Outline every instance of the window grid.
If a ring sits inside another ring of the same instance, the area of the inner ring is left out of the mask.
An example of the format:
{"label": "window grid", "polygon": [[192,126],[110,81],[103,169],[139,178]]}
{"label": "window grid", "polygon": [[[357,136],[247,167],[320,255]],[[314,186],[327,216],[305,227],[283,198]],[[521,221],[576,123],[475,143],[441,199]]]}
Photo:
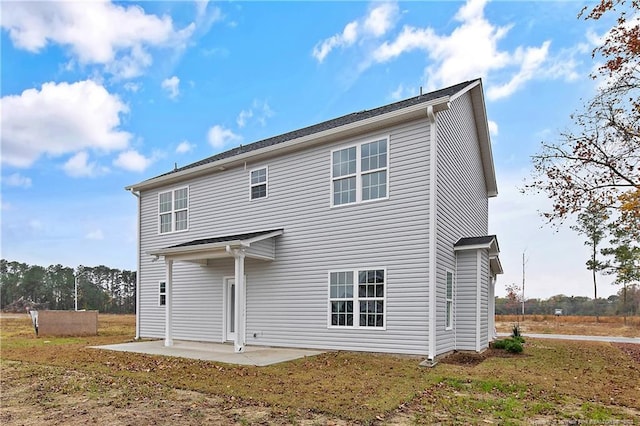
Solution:
{"label": "window grid", "polygon": [[388,138],[386,138],[340,149],[332,152],[332,206],[356,203],[366,201],[387,198],[388,194]]}
{"label": "window grid", "polygon": [[179,231],[183,231],[188,229],[188,201],[189,196],[188,187],[177,189],[160,193],[158,198],[159,206],[159,233],[169,233]]}
{"label": "window grid", "polygon": [[452,329],[453,317],[453,273],[447,270],[446,275],[446,310],[445,329]]}
{"label": "window grid", "polygon": [[162,281],[160,282],[159,283],[159,306],[165,306],[166,304],[166,282]]}
{"label": "window grid", "polygon": [[[345,271],[329,272],[329,310],[330,315],[329,322],[329,327],[342,327],[385,328],[385,279],[386,271],[382,269],[363,269]],[[357,291],[353,288],[357,279]],[[354,305],[358,310],[357,314],[354,313]]]}
{"label": "window grid", "polygon": [[250,199],[252,200],[267,197],[267,191],[268,171],[266,167],[250,171]]}

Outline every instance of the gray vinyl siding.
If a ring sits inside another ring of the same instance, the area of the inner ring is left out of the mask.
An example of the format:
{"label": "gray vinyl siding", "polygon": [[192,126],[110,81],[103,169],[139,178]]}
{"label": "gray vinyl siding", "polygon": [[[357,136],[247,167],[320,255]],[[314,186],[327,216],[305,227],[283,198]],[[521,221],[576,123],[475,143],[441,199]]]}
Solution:
{"label": "gray vinyl siding", "polygon": [[[436,333],[437,339],[436,354],[441,354],[455,349],[456,327],[452,330],[445,330],[446,300],[446,269],[456,271],[455,256],[452,245],[461,238],[486,235],[488,230],[488,208],[487,193],[475,121],[470,94],[466,93],[452,102],[450,109],[437,114],[437,239],[436,304],[437,312]],[[463,292],[458,299],[458,306],[475,305],[476,293]],[[456,315],[459,321],[461,315]]]}
{"label": "gray vinyl siding", "polygon": [[482,250],[481,263],[481,305],[480,319],[481,323],[480,332],[480,349],[484,349],[488,347],[489,339],[489,323],[488,319],[489,299],[489,284],[490,280],[489,259],[487,250]]}
{"label": "gray vinyl siding", "polygon": [[[164,307],[158,307],[157,282],[164,278],[165,268],[163,260],[154,262],[146,252],[195,239],[248,232],[284,228],[284,234],[275,238],[275,261],[265,261],[247,258],[245,267],[247,304],[246,331],[247,343],[276,346],[425,354],[428,350],[428,273],[429,125],[425,119],[343,141],[314,147],[186,181],[175,187],[189,186],[189,231],[158,235],[158,193],[172,188],[144,191],[141,195],[141,304],[140,315],[141,337],[164,337]],[[221,341],[223,337],[223,278],[234,274],[233,258],[211,260],[206,264],[174,263],[174,339]],[[331,208],[331,151],[351,144],[389,136],[389,199]],[[328,328],[328,273],[334,269],[386,268],[386,330],[368,328],[350,329]],[[248,200],[249,170],[269,166],[269,197],[258,202]],[[268,250],[268,244],[259,243],[250,250]]]}
{"label": "gray vinyl siding", "polygon": [[476,319],[477,307],[476,303],[477,287],[477,255],[475,249],[457,252],[457,264],[456,289],[454,303],[454,327],[456,331],[455,337],[457,350],[469,350],[474,351],[476,348]]}

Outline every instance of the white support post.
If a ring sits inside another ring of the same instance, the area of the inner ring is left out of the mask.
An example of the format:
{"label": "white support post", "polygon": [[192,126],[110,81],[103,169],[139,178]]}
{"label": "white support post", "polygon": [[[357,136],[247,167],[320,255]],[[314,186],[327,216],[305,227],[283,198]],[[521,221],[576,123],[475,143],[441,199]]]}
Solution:
{"label": "white support post", "polygon": [[235,332],[234,351],[237,353],[242,353],[245,349],[245,311],[246,307],[245,292],[244,271],[245,253],[244,249],[234,249],[233,254],[235,261]]}
{"label": "white support post", "polygon": [[166,285],[165,315],[165,341],[164,345],[168,347],[173,346],[172,331],[172,316],[173,290],[172,292],[173,260],[166,260],[166,280],[165,287]]}

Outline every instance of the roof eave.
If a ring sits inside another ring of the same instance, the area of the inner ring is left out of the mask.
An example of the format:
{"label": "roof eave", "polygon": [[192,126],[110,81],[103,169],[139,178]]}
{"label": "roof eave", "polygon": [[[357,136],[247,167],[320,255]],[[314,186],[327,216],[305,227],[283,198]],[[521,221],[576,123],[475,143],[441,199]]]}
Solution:
{"label": "roof eave", "polygon": [[451,96],[444,96],[398,110],[341,126],[251,151],[181,171],[152,178],[124,188],[130,191],[140,191],[177,183],[187,179],[211,173],[217,171],[222,171],[235,164],[259,157],[273,154],[279,151],[283,152],[294,151],[302,145],[306,147],[344,137],[375,130],[382,127],[397,124],[426,116],[427,107],[432,106],[437,112],[441,106],[444,110],[450,101]]}

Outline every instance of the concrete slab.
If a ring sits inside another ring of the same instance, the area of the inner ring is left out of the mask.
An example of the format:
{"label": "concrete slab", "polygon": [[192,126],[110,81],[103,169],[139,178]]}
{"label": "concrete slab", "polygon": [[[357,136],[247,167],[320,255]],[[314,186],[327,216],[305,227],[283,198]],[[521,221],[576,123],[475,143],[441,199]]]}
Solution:
{"label": "concrete slab", "polygon": [[179,357],[241,365],[265,366],[320,354],[324,351],[302,349],[266,347],[260,346],[245,346],[245,353],[235,353],[233,344],[210,343],[206,342],[178,341],[174,340],[173,346],[166,347],[163,340],[155,340],[98,346],[94,346],[90,348],[127,352]]}

